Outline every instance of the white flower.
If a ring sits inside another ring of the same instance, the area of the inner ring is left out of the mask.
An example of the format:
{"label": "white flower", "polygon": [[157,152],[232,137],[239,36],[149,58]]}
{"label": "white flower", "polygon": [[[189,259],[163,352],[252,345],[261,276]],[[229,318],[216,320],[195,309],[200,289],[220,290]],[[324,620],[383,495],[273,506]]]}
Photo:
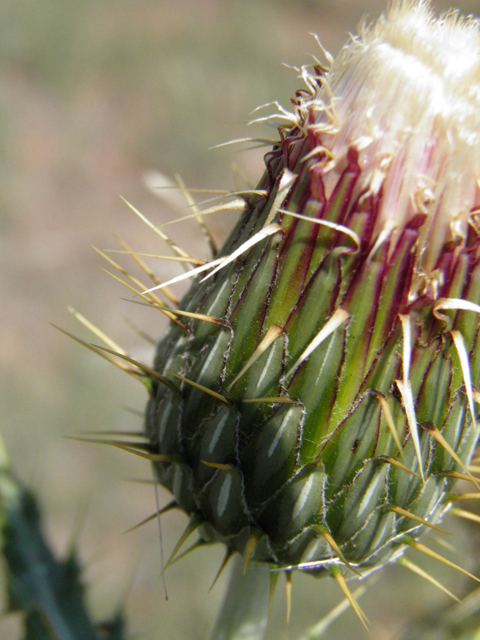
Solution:
{"label": "white flower", "polygon": [[374,26],[363,26],[358,37],[352,38],[333,63],[318,92],[307,105],[315,120],[309,126],[327,174],[324,179],[327,189],[332,190],[344,166],[347,152],[352,146],[358,150],[362,174],[357,186],[358,195],[378,197],[379,212],[374,236],[382,242],[390,237],[392,251],[400,231],[419,214],[425,214],[417,248],[416,278],[412,286],[411,299],[416,298],[427,285],[440,276],[434,272],[437,260],[446,242],[464,240],[467,233],[469,220],[479,205],[480,149],[480,33],[478,19],[461,17],[454,11],[436,19],[426,1],[396,3]]}

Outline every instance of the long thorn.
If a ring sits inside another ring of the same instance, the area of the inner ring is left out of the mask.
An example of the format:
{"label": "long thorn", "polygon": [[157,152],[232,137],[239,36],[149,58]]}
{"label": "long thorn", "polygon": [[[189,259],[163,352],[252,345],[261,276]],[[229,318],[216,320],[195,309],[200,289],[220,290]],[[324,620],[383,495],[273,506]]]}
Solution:
{"label": "long thorn", "polygon": [[[129,273],[120,265],[99,249],[93,246],[93,250],[103,258],[113,267],[129,280],[138,290],[132,289],[138,296],[145,288],[144,284],[137,278]],[[149,297],[156,302],[161,302],[161,300],[157,297],[153,295]]]}
{"label": "long thorn", "polygon": [[454,330],[450,332],[459,358],[464,382],[465,390],[467,397],[470,414],[474,429],[476,432],[476,419],[474,405],[473,387],[472,385],[469,359],[463,336],[459,331]]}
{"label": "long thorn", "polygon": [[[155,275],[145,262],[141,259],[139,255],[134,252],[129,245],[125,242],[117,235],[114,235],[117,241],[129,254],[138,265],[150,279],[156,284],[161,284],[161,280],[155,276]],[[168,298],[171,303],[176,306],[178,304],[178,300],[168,287],[164,287],[163,290],[164,295]]]}
{"label": "long thorn", "polygon": [[251,533],[247,542],[244,554],[244,561],[243,574],[245,575],[248,565],[250,559],[259,541],[258,537],[255,533]]}
{"label": "long thorn", "polygon": [[[451,477],[469,482],[473,482],[472,478],[469,475],[457,472],[452,471],[450,472],[445,472],[443,475],[450,477]],[[480,478],[474,478],[475,482],[480,482]],[[471,467],[469,467],[469,470],[471,470]]]}
{"label": "long thorn", "polygon": [[448,498],[448,502],[460,501],[467,500],[476,500],[480,499],[480,492],[478,493],[470,493],[458,494],[450,495]]}
{"label": "long thorn", "polygon": [[[200,211],[201,215],[204,216],[226,211],[242,211],[245,207],[245,201],[242,199],[237,199],[219,204]],[[198,218],[197,212],[192,214],[186,215],[164,223],[160,226],[161,228],[189,220]]]}
{"label": "long thorn", "polygon": [[187,258],[191,258],[188,253],[183,250],[170,239],[168,235],[163,232],[160,228],[156,226],[147,219],[143,214],[124,198],[121,195],[121,198],[130,209],[151,229],[163,240],[169,245],[176,254],[182,257]]}
{"label": "long thorn", "polygon": [[[141,337],[144,341],[153,346],[156,346],[157,342],[156,340],[149,335],[134,323],[127,318],[124,318],[125,321],[139,337]],[[149,303],[145,303],[146,305]]]}
{"label": "long thorn", "polygon": [[155,303],[147,302],[142,302],[134,300],[126,300],[139,305],[156,308],[162,311],[167,311],[172,314],[210,323],[226,328],[228,326],[221,319],[203,314],[185,311],[177,309],[173,310],[169,308]]}
{"label": "long thorn", "polygon": [[270,571],[269,595],[268,614],[267,620],[270,621],[273,605],[274,596],[278,580],[279,572],[274,572]]}
{"label": "long thorn", "polygon": [[209,592],[212,591],[215,585],[223,571],[227,565],[230,559],[233,555],[233,553],[231,549],[227,548],[224,558],[216,575],[209,589]]}
{"label": "long thorn", "polygon": [[235,469],[235,468],[232,464],[220,463],[216,463],[203,460],[201,460],[201,463],[208,467],[224,471],[231,471]]}
{"label": "long thorn", "polygon": [[144,416],[144,411],[131,407],[127,406],[121,406],[120,408],[124,411],[139,418],[143,418]]}
{"label": "long thorn", "polygon": [[448,560],[439,554],[433,551],[424,545],[412,539],[405,541],[408,545],[422,553],[463,574],[469,577],[478,582],[480,582],[480,579],[471,573],[454,563]]}
{"label": "long thorn", "polygon": [[278,212],[298,219],[311,222],[311,223],[327,227],[333,229],[346,235],[354,242],[357,248],[355,252],[356,254],[360,249],[361,243],[359,237],[354,231],[349,228],[327,220],[306,216],[302,214],[292,212],[285,209],[280,208]]}
{"label": "long thorn", "polygon": [[207,261],[202,259],[188,258],[177,256],[172,256],[164,255],[142,252],[138,252],[129,250],[104,249],[103,252],[107,254],[107,253],[111,253],[134,256],[146,257],[154,259],[158,259],[177,262],[190,264],[194,266],[200,266],[205,265]]}
{"label": "long thorn", "polygon": [[[350,603],[348,598],[344,598],[322,618],[311,627],[307,631],[302,637],[301,640],[319,640],[319,638],[323,638],[328,627],[350,607]],[[352,593],[352,597],[356,600],[361,597],[365,593],[367,589],[365,585],[362,585]]]}
{"label": "long thorn", "polygon": [[166,378],[154,370],[147,366],[137,361],[129,356],[114,351],[98,345],[91,345],[95,348],[108,353],[125,361],[129,362],[140,369],[143,373],[154,378],[158,380],[167,386],[173,391],[177,391],[177,388]]}
{"label": "long thorn", "polygon": [[156,518],[173,509],[178,508],[178,504],[174,501],[165,506],[164,508],[154,512],[154,513],[132,527],[126,530],[124,534],[130,533],[140,528],[144,525],[157,519]]}
{"label": "long thorn", "polygon": [[76,311],[73,307],[69,306],[66,308],[74,315],[76,319],[80,322],[87,328],[97,337],[101,340],[108,346],[112,349],[122,353],[126,354],[126,351],[121,348],[115,341],[108,336],[95,325],[91,322],[84,316],[80,313]]}
{"label": "long thorn", "polygon": [[404,557],[397,559],[398,563],[426,580],[446,594],[450,597],[458,602],[461,602],[456,596],[443,585],[420,567],[411,561]]}
{"label": "long thorn", "polygon": [[345,579],[342,572],[340,568],[335,566],[330,567],[333,576],[337,582],[345,596],[348,600],[354,612],[357,616],[361,623],[368,632],[369,630],[368,625],[368,621],[365,615],[354,598],[346,583]]}
{"label": "long thorn", "polygon": [[261,403],[282,404],[295,404],[297,401],[293,399],[288,396],[277,396],[275,397],[251,398],[242,398],[242,402],[247,403]]}
{"label": "long thorn", "polygon": [[245,365],[230,384],[227,391],[230,391],[236,383],[269,347],[284,331],[282,327],[273,324],[268,330],[263,338],[256,348],[254,352]]}
{"label": "long thorn", "polygon": [[183,180],[179,174],[175,174],[175,178],[187,202],[196,215],[196,219],[204,236],[213,256],[217,253],[218,249],[212,236],[206,225],[204,220],[195,202],[194,201],[190,191],[186,186]]}
{"label": "long thorn", "polygon": [[[248,189],[241,189],[240,187],[234,191],[219,192],[215,195],[209,198],[207,198],[195,203],[195,206],[202,207],[207,204],[214,202],[229,200],[234,199],[233,202],[240,203],[240,201],[247,203],[252,196],[258,196],[264,199],[267,199],[269,194],[267,190]],[[177,219],[164,224],[173,224],[179,220]],[[206,209],[200,209],[200,213],[204,216]],[[191,208],[187,205],[186,209]],[[240,200],[235,198],[240,197]],[[205,193],[209,193],[207,190]]]}
{"label": "long thorn", "polygon": [[146,485],[151,486],[159,484],[159,480],[140,478],[128,477],[124,477],[123,480],[127,482]]}
{"label": "long thorn", "polygon": [[[138,438],[143,441],[148,441],[147,436],[141,431],[137,431],[109,430],[104,430],[94,431],[87,430],[78,432],[83,436],[93,436],[97,437],[101,436],[124,437],[131,437]],[[143,417],[143,414],[140,415]]]}
{"label": "long thorn", "polygon": [[[139,291],[130,285],[114,274],[104,269],[105,273],[117,281],[131,291],[137,296],[139,296],[147,303],[152,305],[157,304],[161,304],[162,301],[157,297],[149,297],[151,290],[144,292]],[[188,332],[188,327],[177,318],[173,313],[168,311],[162,312],[172,321],[174,322],[187,332]],[[155,288],[159,288],[163,285],[160,285]]]}
{"label": "long thorn", "polygon": [[171,565],[175,564],[195,550],[205,546],[210,543],[200,539],[195,542],[183,552],[175,556],[175,558],[170,562],[170,566]]}
{"label": "long thorn", "polygon": [[441,533],[449,536],[448,532],[430,523],[424,519],[400,507],[396,506],[390,506],[389,510],[396,513],[401,516],[405,517],[421,524]]}
{"label": "long thorn", "polygon": [[[306,634],[302,635],[302,640],[318,640],[319,638],[324,636],[324,633],[331,624],[351,606],[349,599],[345,598],[337,605],[332,609],[320,620],[307,630]],[[366,585],[362,585],[353,592],[352,597],[356,600],[366,592]]]}
{"label": "long thorn", "polygon": [[280,177],[278,188],[263,227],[267,227],[275,218],[278,214],[280,208],[287,196],[297,177],[296,174],[285,168]]}
{"label": "long thorn", "polygon": [[[164,555],[164,550],[163,537],[161,516],[156,516],[159,539],[160,562],[162,567],[161,572],[162,581],[165,595],[165,600],[168,600],[168,594],[165,576],[163,572],[165,568]],[[160,504],[158,486],[159,482],[154,482],[153,484],[155,504],[156,511],[159,512],[160,510]],[[158,480],[155,474],[155,471],[153,465],[150,465],[150,469],[153,481]]]}
{"label": "long thorn", "polygon": [[409,468],[409,467],[390,457],[381,455],[383,456],[378,456],[377,460],[381,460],[398,468],[410,474],[419,479],[421,479],[420,475],[415,472]]}
{"label": "long thorn", "polygon": [[477,480],[473,476],[457,454],[437,428],[433,424],[429,423],[422,423],[423,428],[431,435],[435,438],[435,439],[449,454],[453,459],[465,472],[468,476],[471,482],[480,490],[480,485]]}
{"label": "long thorn", "polygon": [[131,453],[144,459],[151,461],[176,463],[183,462],[180,458],[171,455],[145,452],[137,443],[128,444],[113,440],[90,438],[82,438],[66,436],[69,439],[81,442],[96,444],[103,444],[112,446],[126,452]]}
{"label": "long thorn", "polygon": [[327,542],[339,559],[352,571],[359,576],[361,576],[360,572],[347,561],[343,554],[338,545],[333,538],[330,533],[321,530],[321,534]]}
{"label": "long thorn", "polygon": [[79,338],[56,325],[52,324],[53,327],[87,349],[98,355],[121,370],[138,379],[142,380],[144,376],[142,373],[131,368],[104,353],[104,350],[89,343]]}
{"label": "long thorn", "polygon": [[265,239],[284,230],[277,224],[271,224],[264,227],[258,232],[243,243],[241,246],[234,250],[232,254],[224,257],[220,264],[213,269],[210,273],[200,281],[203,282],[212,277],[222,269],[248,251],[254,246]]}
{"label": "long thorn", "polygon": [[409,378],[411,355],[411,321],[409,316],[400,314],[403,337],[403,380],[397,380],[395,381],[402,397],[402,403],[404,407],[410,432],[412,439],[418,463],[420,473],[423,484],[425,481],[423,470],[423,463],[418,432],[418,426],[416,418],[411,383]]}
{"label": "long thorn", "polygon": [[187,378],[167,370],[165,370],[165,373],[170,375],[209,395],[218,400],[229,406],[230,406],[230,403],[225,396],[214,391]]}
{"label": "long thorn", "polygon": [[162,575],[173,561],[175,557],[179,550],[188,538],[201,524],[199,520],[192,518],[180,538],[177,542],[162,572]]}
{"label": "long thorn", "polygon": [[477,523],[480,523],[480,515],[464,510],[456,508],[452,508],[450,511],[451,514]]}
{"label": "long thorn", "polygon": [[403,449],[397,433],[394,421],[387,401],[385,397],[379,393],[374,393],[381,406],[382,412],[385,418],[385,420],[400,454],[403,458]]}
{"label": "long thorn", "polygon": [[286,591],[286,621],[288,625],[291,613],[291,605],[292,583],[292,571],[285,571],[286,581],[285,587]]}
{"label": "long thorn", "polygon": [[240,138],[221,143],[213,146],[212,149],[216,149],[236,144],[247,142],[257,142],[261,144],[261,146],[266,146],[270,147],[278,143],[278,140],[263,138],[253,138],[247,137],[245,138]]}
{"label": "long thorn", "polygon": [[347,311],[339,307],[335,311],[329,319],[303,352],[295,363],[287,373],[286,378],[289,378],[293,373],[309,356],[318,346],[343,324],[347,321],[350,315]]}
{"label": "long thorn", "polygon": [[208,270],[224,261],[224,257],[218,258],[208,263],[202,265],[193,269],[188,272],[175,277],[164,283],[155,287],[150,288],[143,292],[144,295],[148,294],[156,290],[184,280],[190,278],[196,277],[198,274]]}

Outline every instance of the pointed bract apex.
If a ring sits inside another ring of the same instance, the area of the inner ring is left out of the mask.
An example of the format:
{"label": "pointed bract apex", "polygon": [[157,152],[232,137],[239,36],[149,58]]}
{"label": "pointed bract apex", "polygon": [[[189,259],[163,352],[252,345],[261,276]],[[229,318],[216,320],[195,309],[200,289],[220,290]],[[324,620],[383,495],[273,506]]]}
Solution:
{"label": "pointed bract apex", "polygon": [[355,614],[362,624],[367,632],[369,631],[368,620],[356,601],[353,596],[347,585],[344,577],[341,571],[338,567],[332,566],[331,571],[334,578],[349,602]]}

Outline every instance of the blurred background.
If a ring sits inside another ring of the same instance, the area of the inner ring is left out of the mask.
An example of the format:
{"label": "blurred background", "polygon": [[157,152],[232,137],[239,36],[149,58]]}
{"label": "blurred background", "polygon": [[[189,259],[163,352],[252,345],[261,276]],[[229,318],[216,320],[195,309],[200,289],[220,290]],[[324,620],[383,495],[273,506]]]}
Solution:
{"label": "blurred background", "polygon": [[[91,337],[66,309],[71,304],[136,357],[149,363],[152,348],[129,326],[132,321],[157,338],[164,324],[156,314],[120,299],[130,294],[100,270],[107,264],[89,247],[116,248],[115,232],[138,251],[165,253],[160,241],[119,199],[121,194],[157,225],[186,213],[165,204],[144,186],[144,173],[152,168],[171,176],[178,172],[191,188],[234,189],[236,172],[255,185],[261,174],[263,150],[243,151],[230,147],[208,150],[217,144],[247,135],[270,135],[266,128],[245,128],[254,107],[276,99],[285,106],[302,82],[282,62],[299,66],[311,61],[309,54],[322,55],[309,31],[317,33],[326,49],[335,54],[366,12],[374,20],[386,7],[384,0],[201,0],[0,0],[0,393],[1,429],[15,473],[36,492],[44,513],[44,529],[57,554],[64,554],[75,538],[83,565],[90,609],[96,618],[110,618],[121,605],[126,612],[132,637],[152,640],[207,639],[226,585],[225,577],[207,594],[223,555],[221,548],[197,552],[173,566],[166,574],[167,601],[160,576],[161,558],[157,525],[153,522],[126,536],[121,533],[155,511],[153,487],[129,482],[129,478],[149,478],[149,466],[125,453],[66,439],[87,430],[138,430],[142,419],[129,410],[141,411],[147,398],[143,387],[49,326],[52,322],[90,341]],[[394,639],[408,619],[446,606],[446,598],[396,565],[385,571],[361,603],[372,622],[372,638]],[[284,593],[278,589],[269,637],[294,640],[298,630],[312,624],[342,599],[335,584],[295,575],[292,618],[288,629],[284,621]],[[209,254],[194,223],[169,227],[173,238],[198,258]],[[169,554],[187,522],[183,515],[172,513],[162,519],[164,554]],[[455,523],[452,543],[463,550],[465,566],[476,553],[471,528]],[[335,637],[366,638],[355,616],[349,611],[334,624]],[[11,614],[0,620],[0,637],[10,640],[21,638],[21,618]],[[220,242],[233,223],[235,214],[225,212],[209,218],[210,228]],[[443,580],[459,594],[469,585],[449,571]],[[164,279],[178,272],[175,264],[150,262]],[[479,3],[465,0],[456,4],[465,13],[474,12]],[[448,3],[437,1],[434,6],[443,12]],[[443,573],[435,565],[432,571],[437,577]],[[161,493],[162,505],[170,499]]]}

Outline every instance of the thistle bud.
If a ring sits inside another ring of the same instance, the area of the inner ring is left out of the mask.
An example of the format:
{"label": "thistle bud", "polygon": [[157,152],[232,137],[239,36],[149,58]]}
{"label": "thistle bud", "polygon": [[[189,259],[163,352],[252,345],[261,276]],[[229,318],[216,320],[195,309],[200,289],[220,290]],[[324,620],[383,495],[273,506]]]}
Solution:
{"label": "thistle bud", "polygon": [[478,22],[453,13],[436,19],[425,2],[398,2],[374,26],[364,26],[327,69],[321,64],[299,70],[307,86],[292,99],[293,112],[280,111],[288,123],[279,128],[280,138],[265,158],[266,170],[256,191],[246,197],[242,217],[213,263],[190,272],[196,279],[178,307],[178,314],[157,347],[146,419],[146,434],[157,459],[154,465],[159,481],[171,491],[204,542],[223,542],[228,548],[278,569],[303,569],[315,574],[367,573],[402,555],[408,545],[425,550],[419,536],[439,522],[448,505],[445,499],[458,475],[472,479],[467,468],[478,437],[475,406],[480,370],[478,331],[480,280],[478,208],[480,164],[480,39]]}

